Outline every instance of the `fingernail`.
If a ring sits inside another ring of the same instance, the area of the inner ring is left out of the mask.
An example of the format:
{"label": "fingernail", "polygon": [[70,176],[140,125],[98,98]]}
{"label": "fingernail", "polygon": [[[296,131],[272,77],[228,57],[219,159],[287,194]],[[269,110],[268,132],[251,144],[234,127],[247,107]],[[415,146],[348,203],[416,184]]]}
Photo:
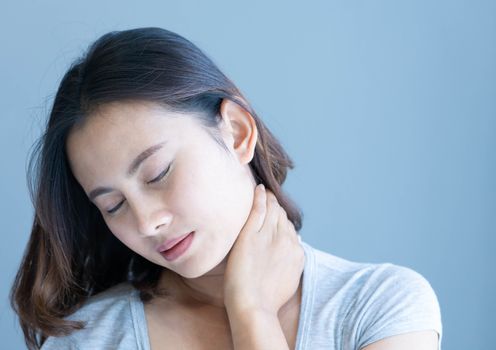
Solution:
{"label": "fingernail", "polygon": [[258,186],[263,192],[265,190],[265,186],[263,184],[259,184]]}

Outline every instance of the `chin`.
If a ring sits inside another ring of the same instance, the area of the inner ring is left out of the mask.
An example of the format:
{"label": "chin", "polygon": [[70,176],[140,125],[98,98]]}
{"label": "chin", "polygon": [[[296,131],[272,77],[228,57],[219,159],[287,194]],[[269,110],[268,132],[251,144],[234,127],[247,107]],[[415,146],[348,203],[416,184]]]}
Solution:
{"label": "chin", "polygon": [[179,274],[184,278],[189,279],[193,279],[198,278],[204,275],[204,273],[198,273],[198,272],[196,273],[192,272],[194,273]]}
{"label": "chin", "polygon": [[196,271],[189,271],[189,273],[183,274],[181,275],[185,278],[187,278],[191,279],[209,275],[223,275],[224,273],[228,258],[230,251],[225,254],[223,259],[220,262],[214,263],[214,266],[210,268],[201,268]]}

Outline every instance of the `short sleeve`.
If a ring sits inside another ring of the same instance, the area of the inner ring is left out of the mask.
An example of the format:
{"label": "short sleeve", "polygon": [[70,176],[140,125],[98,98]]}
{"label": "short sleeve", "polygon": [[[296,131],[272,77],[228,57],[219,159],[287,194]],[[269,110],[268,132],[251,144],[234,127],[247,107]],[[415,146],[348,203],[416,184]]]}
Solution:
{"label": "short sleeve", "polygon": [[354,320],[356,328],[355,339],[356,349],[360,349],[383,338],[415,331],[432,330],[438,332],[438,349],[441,350],[442,326],[440,308],[436,294],[430,284],[422,275],[411,269],[401,266],[390,264],[381,264],[367,279],[357,298]]}
{"label": "short sleeve", "polygon": [[53,336],[47,338],[41,347],[41,350],[58,350],[62,349],[73,350],[80,350],[80,349],[73,341],[72,337],[70,336],[56,337],[51,337]]}

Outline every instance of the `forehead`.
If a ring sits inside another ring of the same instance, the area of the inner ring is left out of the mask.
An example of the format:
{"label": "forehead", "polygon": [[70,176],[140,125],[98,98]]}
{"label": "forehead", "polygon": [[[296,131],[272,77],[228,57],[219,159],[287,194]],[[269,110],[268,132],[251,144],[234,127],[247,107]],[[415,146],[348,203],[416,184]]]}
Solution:
{"label": "forehead", "polygon": [[142,140],[145,144],[148,139],[159,137],[177,138],[181,139],[202,131],[198,121],[193,114],[170,111],[159,105],[146,102],[115,102],[101,107],[86,118],[83,124],[73,129],[68,136],[67,145],[68,153],[72,153],[81,146],[88,147],[98,146],[101,150],[112,149],[125,144],[129,146],[137,145]]}
{"label": "forehead", "polygon": [[113,132],[126,131],[130,128],[136,131],[144,131],[148,132],[158,126],[165,127],[169,129],[173,128],[175,132],[180,132],[181,128],[191,129],[199,126],[193,113],[179,112],[169,110],[162,106],[155,103],[143,101],[131,102],[115,102],[106,104],[98,108],[88,116],[83,124],[79,129],[85,129],[106,128],[106,132]]}
{"label": "forehead", "polygon": [[70,165],[76,177],[93,177],[100,173],[102,168],[118,168],[122,172],[122,166],[127,165],[136,156],[150,146],[165,141],[164,149],[170,150],[181,142],[203,142],[205,131],[199,123],[197,118],[193,114],[174,112],[170,111],[159,105],[145,102],[120,102],[108,104],[99,108],[86,119],[83,124],[77,127],[69,133],[67,140],[66,147]]}

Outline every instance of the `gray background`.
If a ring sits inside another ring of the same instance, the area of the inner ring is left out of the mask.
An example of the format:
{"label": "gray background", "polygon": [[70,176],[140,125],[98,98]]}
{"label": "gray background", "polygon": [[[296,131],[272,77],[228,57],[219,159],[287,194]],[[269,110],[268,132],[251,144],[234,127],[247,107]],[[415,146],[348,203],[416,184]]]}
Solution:
{"label": "gray background", "polygon": [[494,257],[496,222],[496,1],[415,0],[409,1],[177,1],[135,2],[86,0],[75,3],[67,1],[4,1],[0,15],[1,168],[0,209],[2,224],[0,251],[0,323],[3,349],[24,349],[20,328],[6,298],[29,234],[33,213],[25,181],[26,159],[34,139],[39,136],[62,74],[89,43],[108,31],[143,26],[160,26],[180,33],[203,49],[235,82],[285,146],[297,165],[284,185],[305,213],[302,235],[307,242],[320,249],[351,260],[395,263],[416,269],[430,281],[440,300],[444,327],[443,349],[493,349],[496,320]]}

